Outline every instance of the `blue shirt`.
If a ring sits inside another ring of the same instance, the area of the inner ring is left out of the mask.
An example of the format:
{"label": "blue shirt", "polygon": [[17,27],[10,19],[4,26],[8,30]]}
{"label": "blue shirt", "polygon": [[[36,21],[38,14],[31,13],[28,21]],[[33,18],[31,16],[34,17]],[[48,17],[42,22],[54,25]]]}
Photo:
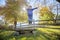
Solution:
{"label": "blue shirt", "polygon": [[32,9],[27,9],[28,16],[28,20],[31,21],[32,21],[33,11],[34,10],[38,8],[34,8]]}

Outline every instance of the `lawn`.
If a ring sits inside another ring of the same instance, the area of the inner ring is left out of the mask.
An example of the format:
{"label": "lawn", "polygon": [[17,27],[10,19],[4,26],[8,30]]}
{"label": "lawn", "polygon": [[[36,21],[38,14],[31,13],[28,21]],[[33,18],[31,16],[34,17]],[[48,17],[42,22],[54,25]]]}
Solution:
{"label": "lawn", "polygon": [[14,37],[14,32],[16,31],[10,31],[4,30],[0,30],[0,40],[59,40],[60,38],[60,29],[56,29],[56,28],[60,28],[60,26],[49,26],[49,28],[38,28],[36,29],[36,33],[34,34],[28,34],[28,33],[23,35],[15,36]]}

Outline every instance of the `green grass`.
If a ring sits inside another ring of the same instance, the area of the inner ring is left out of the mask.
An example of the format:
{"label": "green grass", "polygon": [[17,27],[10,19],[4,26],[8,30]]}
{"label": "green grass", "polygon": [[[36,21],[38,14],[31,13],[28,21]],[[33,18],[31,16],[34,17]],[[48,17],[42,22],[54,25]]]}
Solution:
{"label": "green grass", "polygon": [[[59,35],[60,35],[60,29],[56,29],[56,28],[59,28],[60,26],[49,26],[49,28],[37,28],[36,33],[35,34],[25,34],[25,35],[14,36],[13,34],[15,31],[6,31],[6,30],[0,30],[0,40],[58,40],[60,36]],[[52,29],[52,28],[55,28],[55,29]],[[49,29],[50,28],[50,29]]]}

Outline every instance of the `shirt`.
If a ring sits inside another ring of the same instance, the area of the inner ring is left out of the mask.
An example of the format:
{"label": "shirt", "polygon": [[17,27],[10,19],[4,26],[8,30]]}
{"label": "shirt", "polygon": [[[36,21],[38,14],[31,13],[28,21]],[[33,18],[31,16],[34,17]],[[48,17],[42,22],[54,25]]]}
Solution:
{"label": "shirt", "polygon": [[31,21],[32,21],[33,11],[34,10],[38,8],[34,8],[32,9],[27,9],[28,16],[28,20]]}

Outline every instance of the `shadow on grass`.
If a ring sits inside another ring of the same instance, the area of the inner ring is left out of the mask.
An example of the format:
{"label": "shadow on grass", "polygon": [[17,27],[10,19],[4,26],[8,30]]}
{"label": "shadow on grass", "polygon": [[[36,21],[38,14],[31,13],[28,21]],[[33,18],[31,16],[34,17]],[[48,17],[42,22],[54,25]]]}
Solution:
{"label": "shadow on grass", "polygon": [[54,37],[51,36],[53,35],[50,35],[39,30],[39,32],[38,29],[36,34],[35,35],[33,34],[22,35],[15,38],[17,39],[24,40],[56,40],[56,38]]}
{"label": "shadow on grass", "polygon": [[[27,34],[29,33],[22,35],[22,34],[18,36],[14,36],[14,34],[15,30],[14,32],[12,31],[0,30],[0,40],[58,40],[60,36],[60,35],[58,35],[56,34],[52,31],[48,31],[51,32],[52,32],[54,33],[53,35],[51,33],[51,35],[41,31],[42,30],[36,30],[36,33],[32,34]],[[45,29],[44,28],[44,30],[45,30]],[[57,37],[56,38],[56,36],[57,36]]]}

